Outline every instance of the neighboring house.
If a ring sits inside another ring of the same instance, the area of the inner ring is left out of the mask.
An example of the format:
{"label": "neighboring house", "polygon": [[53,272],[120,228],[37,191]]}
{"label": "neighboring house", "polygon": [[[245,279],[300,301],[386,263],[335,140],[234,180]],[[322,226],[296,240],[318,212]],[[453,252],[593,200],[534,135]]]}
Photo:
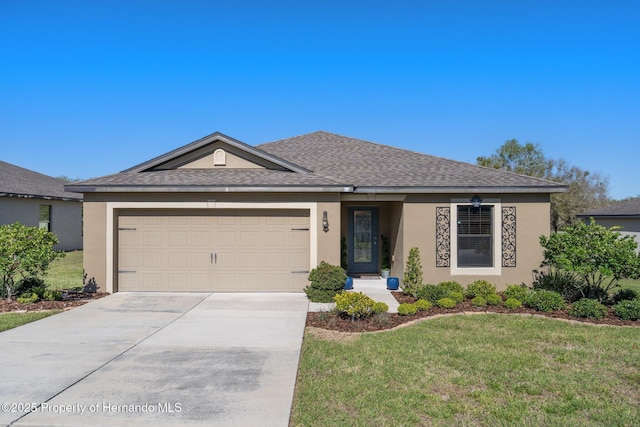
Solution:
{"label": "neighboring house", "polygon": [[566,191],[565,187],[549,181],[459,162],[324,132],[317,132],[252,147],[218,132],[117,174],[68,185],[66,190],[84,193],[85,237],[84,269],[105,291],[301,291],[307,284],[308,272],[323,260],[340,266],[345,245],[348,271],[352,275],[376,275],[380,273],[381,235],[388,236],[392,262],[391,274],[401,278],[410,247],[419,247],[426,283],[455,280],[465,284],[482,277],[503,288],[507,284],[528,281],[543,257],[538,236],[550,233],[550,193]]}
{"label": "neighboring house", "polygon": [[585,213],[577,215],[578,219],[589,220],[591,217],[595,219],[597,223],[608,228],[615,226],[619,226],[623,228],[619,232],[624,235],[633,235],[640,246],[640,198],[633,198],[631,199],[616,203],[606,207],[601,208]]}
{"label": "neighboring house", "polygon": [[4,162],[0,160],[0,224],[10,224],[19,222],[27,226],[37,226],[52,232],[57,235],[59,242],[54,249],[69,251],[82,249],[82,199],[81,194],[66,192],[64,188],[64,181]]}

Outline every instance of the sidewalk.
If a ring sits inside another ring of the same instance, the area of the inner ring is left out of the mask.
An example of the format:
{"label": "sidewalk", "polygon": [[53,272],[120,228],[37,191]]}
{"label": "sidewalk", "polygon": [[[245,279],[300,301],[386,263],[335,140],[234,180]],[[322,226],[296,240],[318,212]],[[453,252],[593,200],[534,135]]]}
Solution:
{"label": "sidewalk", "polygon": [[[374,278],[354,278],[353,283],[353,292],[361,292],[375,300],[386,303],[389,307],[389,313],[397,313],[397,309],[399,304],[392,294],[391,291],[386,289],[386,279]],[[335,303],[315,303],[309,302],[309,311],[311,312],[330,311],[334,307]]]}

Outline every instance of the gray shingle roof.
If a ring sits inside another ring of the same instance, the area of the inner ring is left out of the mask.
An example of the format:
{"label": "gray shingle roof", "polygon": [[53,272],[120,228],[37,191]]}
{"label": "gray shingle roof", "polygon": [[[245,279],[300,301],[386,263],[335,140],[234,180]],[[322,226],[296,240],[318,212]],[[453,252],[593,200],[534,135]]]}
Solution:
{"label": "gray shingle roof", "polygon": [[[554,182],[478,166],[320,131],[312,133],[268,143],[252,148],[252,154],[279,165],[280,170],[260,169],[197,169],[149,170],[156,163],[167,162],[171,157],[185,154],[189,149],[198,148],[219,139],[242,149],[242,144],[224,135],[216,133],[118,174],[89,180],[67,186],[68,190],[84,192],[93,191],[293,191],[304,188],[316,191],[349,192],[454,192],[483,191],[506,192],[540,192],[544,193],[565,191],[565,187]],[[285,172],[282,167],[290,169]]]}
{"label": "gray shingle roof", "polygon": [[64,189],[64,181],[8,163],[0,160],[0,196],[24,197],[47,198],[65,200],[81,200],[82,196],[76,193],[66,192]]}
{"label": "gray shingle roof", "polygon": [[634,198],[628,200],[619,202],[605,207],[600,208],[578,215],[580,217],[608,217],[612,216],[619,217],[640,217],[640,198]]}
{"label": "gray shingle roof", "polygon": [[341,187],[339,183],[311,173],[300,173],[262,169],[176,169],[145,172],[124,172],[81,182],[82,185],[91,186],[146,187],[202,187],[202,191],[215,187],[270,187],[274,186],[301,187]]}
{"label": "gray shingle roof", "polygon": [[526,187],[553,190],[559,187],[557,183],[549,181],[483,167],[347,137],[320,131],[257,146],[262,150],[289,160],[313,171],[317,174],[359,187],[412,187],[431,188],[444,187],[448,188],[473,187]]}

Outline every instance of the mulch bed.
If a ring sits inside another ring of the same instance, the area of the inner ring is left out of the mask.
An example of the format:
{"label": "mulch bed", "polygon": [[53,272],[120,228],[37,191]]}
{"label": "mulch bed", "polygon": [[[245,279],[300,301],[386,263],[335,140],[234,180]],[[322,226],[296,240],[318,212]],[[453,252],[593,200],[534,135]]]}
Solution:
{"label": "mulch bed", "polygon": [[[496,307],[492,306],[480,307],[474,307],[468,299],[451,309],[445,309],[435,306],[427,311],[419,312],[412,316],[401,316],[397,314],[387,314],[387,318],[383,320],[374,316],[361,320],[353,321],[349,318],[342,318],[336,315],[326,313],[308,312],[306,326],[342,332],[372,332],[391,329],[403,324],[438,315],[470,312],[475,313],[492,313],[515,314],[533,315],[599,325],[628,326],[640,326],[640,321],[626,321],[619,318],[613,313],[611,307],[607,307],[607,315],[602,319],[598,320],[577,318],[569,315],[567,309],[549,313],[545,313],[524,307],[512,311],[502,306]],[[391,292],[399,303],[414,303],[416,299],[401,292]]]}
{"label": "mulch bed", "polygon": [[63,291],[63,300],[59,301],[40,301],[30,304],[22,304],[13,299],[11,303],[4,299],[0,299],[0,313],[20,311],[26,311],[30,312],[52,310],[64,310],[83,305],[90,301],[104,297],[110,294],[103,292],[99,292],[89,293],[73,291]]}

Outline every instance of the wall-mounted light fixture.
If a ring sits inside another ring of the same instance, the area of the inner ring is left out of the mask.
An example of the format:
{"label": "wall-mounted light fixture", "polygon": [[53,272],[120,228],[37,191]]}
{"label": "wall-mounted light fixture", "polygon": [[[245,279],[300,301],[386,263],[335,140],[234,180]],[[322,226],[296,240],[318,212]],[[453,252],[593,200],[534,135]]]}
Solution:
{"label": "wall-mounted light fixture", "polygon": [[477,208],[479,208],[481,205],[483,199],[478,195],[474,195],[470,200],[472,207]]}
{"label": "wall-mounted light fixture", "polygon": [[324,233],[329,231],[329,227],[328,216],[327,211],[323,211],[322,224]]}

